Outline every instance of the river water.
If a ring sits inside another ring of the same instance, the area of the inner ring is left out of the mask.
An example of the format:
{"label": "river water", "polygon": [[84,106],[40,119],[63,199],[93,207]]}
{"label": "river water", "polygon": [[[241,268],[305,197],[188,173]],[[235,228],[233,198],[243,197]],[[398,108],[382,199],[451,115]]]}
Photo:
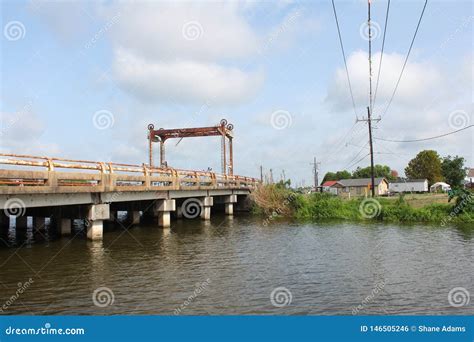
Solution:
{"label": "river water", "polygon": [[[0,251],[0,314],[105,314],[220,315],[243,314],[326,315],[423,314],[474,315],[474,297],[467,303],[469,292],[474,296],[474,227],[403,226],[388,224],[321,223],[311,224],[280,221],[264,226],[261,218],[239,213],[233,218],[215,215],[210,222],[195,220],[173,220],[171,229],[164,230],[150,224],[129,228],[119,225],[106,231],[102,242],[87,242],[80,223],[75,223],[74,236],[57,239],[41,236],[16,237],[12,230],[2,236]],[[451,304],[447,297],[452,289]]]}

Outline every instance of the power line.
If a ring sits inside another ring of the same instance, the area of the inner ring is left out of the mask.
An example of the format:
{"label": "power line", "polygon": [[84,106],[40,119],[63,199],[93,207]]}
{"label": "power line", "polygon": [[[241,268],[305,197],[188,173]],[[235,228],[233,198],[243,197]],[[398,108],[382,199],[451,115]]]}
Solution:
{"label": "power line", "polygon": [[436,136],[427,138],[410,140],[395,140],[380,138],[375,138],[373,139],[389,142],[396,142],[403,143],[418,142],[423,141],[432,140],[450,135],[454,134],[467,129],[474,127],[474,125],[470,125],[468,126],[451,132]]}
{"label": "power line", "polygon": [[377,78],[376,84],[373,101],[373,107],[375,104],[376,99],[379,83],[379,81],[382,63],[384,49],[386,33],[390,6],[390,0],[388,0],[386,15],[385,20],[383,37],[382,41],[382,45],[380,59]]}
{"label": "power line", "polygon": [[356,165],[367,157],[370,156],[370,153],[367,154],[357,161],[346,168],[344,169],[348,169],[351,168],[351,167]]}
{"label": "power line", "polygon": [[385,109],[382,115],[382,117],[386,114],[392,102],[397,90],[404,71],[410,54],[417,34],[419,28],[428,2],[428,0],[425,0],[425,1],[420,17],[418,21],[417,26],[410,45],[408,52],[406,57],[400,74],[395,87],[388,104]]}
{"label": "power line", "polygon": [[339,24],[336,11],[334,0],[332,0],[332,5],[335,19],[337,27],[338,35],[341,48],[344,61],[345,69],[351,97],[354,113],[357,118],[357,113],[354,98],[351,84],[347,65],[345,52],[344,48],[340,31]]}

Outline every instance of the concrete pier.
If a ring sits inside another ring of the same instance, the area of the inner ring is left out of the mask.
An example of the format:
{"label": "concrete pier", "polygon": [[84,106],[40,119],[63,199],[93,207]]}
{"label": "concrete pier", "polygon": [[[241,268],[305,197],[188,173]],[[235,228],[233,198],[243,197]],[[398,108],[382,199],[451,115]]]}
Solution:
{"label": "concrete pier", "polygon": [[140,211],[129,211],[128,213],[130,222],[132,225],[136,225],[140,223]]}
{"label": "concrete pier", "polygon": [[213,197],[208,196],[203,198],[202,199],[201,204],[202,202],[201,213],[201,219],[206,220],[210,220],[211,216],[211,208],[213,205]]}
{"label": "concrete pier", "polygon": [[103,237],[103,220],[108,220],[110,217],[110,208],[109,204],[95,204],[88,207],[88,220],[87,235],[88,239],[93,240],[101,240]]}
{"label": "concrete pier", "polygon": [[237,196],[235,195],[227,195],[229,196],[224,196],[224,202],[225,214],[228,215],[232,216],[234,212],[233,207],[235,202],[236,204],[237,200]]}
{"label": "concrete pier", "polygon": [[59,224],[60,222],[60,235],[63,236],[71,235],[72,229],[72,224],[71,219],[67,218],[61,218]]}
{"label": "concrete pier", "polygon": [[171,217],[170,212],[176,210],[176,201],[173,199],[168,199],[164,200],[158,200],[155,206],[154,211],[158,216],[158,226],[163,228],[167,228],[170,227],[171,223]]}
{"label": "concrete pier", "polygon": [[45,231],[46,229],[46,218],[44,217],[40,217],[37,216],[33,217],[33,228],[35,232],[40,231]]}
{"label": "concrete pier", "polygon": [[22,230],[27,230],[27,226],[28,218],[27,216],[20,216],[16,217],[16,222],[15,226],[17,231]]}

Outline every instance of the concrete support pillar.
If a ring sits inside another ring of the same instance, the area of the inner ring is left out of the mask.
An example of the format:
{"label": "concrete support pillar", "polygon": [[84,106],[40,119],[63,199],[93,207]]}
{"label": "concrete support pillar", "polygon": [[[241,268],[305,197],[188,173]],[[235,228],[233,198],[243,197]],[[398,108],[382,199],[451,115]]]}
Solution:
{"label": "concrete support pillar", "polygon": [[90,240],[102,240],[103,238],[103,220],[92,220],[94,221],[89,221],[89,224],[87,228],[87,238]]}
{"label": "concrete support pillar", "polygon": [[228,215],[232,216],[233,214],[233,203],[225,203],[225,214]]}
{"label": "concrete support pillar", "polygon": [[138,211],[130,211],[129,210],[128,215],[130,215],[130,220],[132,225],[136,225],[140,223],[140,212]]}
{"label": "concrete support pillar", "polygon": [[230,196],[225,196],[224,199],[225,214],[228,215],[233,215],[234,203],[238,202],[237,201],[237,195],[228,195]]}
{"label": "concrete support pillar", "polygon": [[60,235],[62,236],[71,235],[72,228],[72,224],[71,219],[67,218],[61,218],[60,221]]}
{"label": "concrete support pillar", "polygon": [[27,230],[27,221],[28,217],[26,216],[19,216],[17,217],[16,218],[16,230]]}
{"label": "concrete support pillar", "polygon": [[176,210],[176,201],[173,199],[169,199],[167,200],[159,200],[156,204],[154,211],[158,216],[158,223],[159,227],[166,228],[170,227],[171,220],[170,219],[170,212]]}
{"label": "concrete support pillar", "polygon": [[33,225],[34,231],[44,231],[46,228],[46,218],[44,217],[33,217]]}
{"label": "concrete support pillar", "polygon": [[110,208],[109,204],[96,204],[89,206],[88,214],[88,220],[87,235],[88,239],[93,240],[101,240],[103,237],[103,220],[108,220],[110,217]]}
{"label": "concrete support pillar", "polygon": [[183,217],[183,210],[181,206],[178,206],[176,210],[176,216],[178,219],[182,219]]}
{"label": "concrete support pillar", "polygon": [[168,211],[164,212],[159,212],[158,215],[158,223],[159,227],[165,228],[169,228],[171,224],[170,216],[170,212]]}
{"label": "concrete support pillar", "polygon": [[0,227],[8,229],[10,225],[10,217],[5,214],[3,210],[1,210],[0,213]]}
{"label": "concrete support pillar", "polygon": [[211,208],[210,206],[206,207],[203,206],[201,210],[201,218],[204,220],[210,220],[211,216]]}
{"label": "concrete support pillar", "polygon": [[213,204],[213,197],[204,197],[202,200],[201,214],[201,218],[205,220],[210,220],[211,216],[211,208]]}

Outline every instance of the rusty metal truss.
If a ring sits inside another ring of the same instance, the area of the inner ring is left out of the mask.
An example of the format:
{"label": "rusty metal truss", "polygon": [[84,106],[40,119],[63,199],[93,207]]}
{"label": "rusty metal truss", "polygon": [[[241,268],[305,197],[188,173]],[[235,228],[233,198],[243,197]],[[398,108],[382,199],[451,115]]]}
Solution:
{"label": "rusty metal truss", "polygon": [[[153,124],[148,124],[149,156],[149,166],[153,168],[153,143],[160,142],[160,168],[166,168],[167,164],[165,156],[165,141],[172,138],[180,138],[217,136],[221,136],[221,162],[222,174],[227,175],[225,174],[234,175],[233,158],[233,147],[232,142],[234,137],[233,134],[233,125],[228,123],[226,119],[222,119],[218,125],[206,127],[184,128],[166,129],[162,128],[155,130]],[[228,139],[229,153],[227,162],[227,154],[226,139]]]}

